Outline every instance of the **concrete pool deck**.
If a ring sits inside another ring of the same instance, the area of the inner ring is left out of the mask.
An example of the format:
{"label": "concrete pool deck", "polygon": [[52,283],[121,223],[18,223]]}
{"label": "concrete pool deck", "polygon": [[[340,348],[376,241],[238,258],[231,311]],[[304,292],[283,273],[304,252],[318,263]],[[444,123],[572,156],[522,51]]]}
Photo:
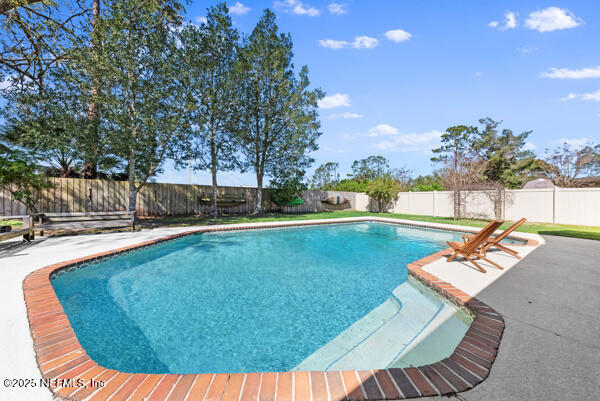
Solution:
{"label": "concrete pool deck", "polygon": [[600,270],[600,241],[551,236],[546,236],[546,246],[535,251],[515,268],[480,293],[477,298],[493,307],[504,317],[505,329],[497,357],[489,377],[475,388],[455,396],[429,398],[436,401],[518,401],[527,400],[562,401],[567,400],[594,401],[600,398]]}
{"label": "concrete pool deck", "polygon": [[[22,280],[31,272],[51,264],[89,255],[197,229],[203,227],[187,227],[183,228],[164,228],[131,233],[114,233],[61,237],[37,240],[30,244],[16,246],[11,250],[0,250],[0,263],[2,267],[2,278],[0,286],[3,295],[2,310],[2,327],[0,331],[0,351],[3,356],[0,366],[0,375],[4,379],[16,378],[21,379],[33,379],[38,382],[41,376],[37,365],[23,298]],[[469,274],[453,276],[454,286],[471,295],[482,290],[500,276],[489,274],[496,269],[490,268],[487,274],[478,273],[473,277]],[[1,386],[0,391],[0,399],[22,400],[51,399],[51,395],[47,389],[38,387],[31,388],[8,388]],[[517,260],[498,260],[502,255],[493,253],[491,259],[504,264],[506,268],[502,274],[516,264]],[[442,261],[446,269],[454,266],[458,269],[469,269],[459,261],[449,263]],[[258,224],[225,225],[229,229],[235,228],[254,227]],[[423,224],[428,227],[451,228],[445,225]],[[451,227],[460,230],[472,231],[471,227]],[[518,247],[523,253],[530,252],[530,247]],[[519,235],[533,239],[541,237],[519,233]],[[406,221],[407,224],[416,225],[414,221]],[[309,221],[312,225],[322,221]],[[272,226],[285,225],[286,221]],[[405,222],[400,220],[389,219],[394,222]],[[375,220],[364,217],[363,221]],[[480,284],[473,285],[473,280]],[[321,222],[332,222],[330,219]],[[360,219],[346,219],[356,221]]]}

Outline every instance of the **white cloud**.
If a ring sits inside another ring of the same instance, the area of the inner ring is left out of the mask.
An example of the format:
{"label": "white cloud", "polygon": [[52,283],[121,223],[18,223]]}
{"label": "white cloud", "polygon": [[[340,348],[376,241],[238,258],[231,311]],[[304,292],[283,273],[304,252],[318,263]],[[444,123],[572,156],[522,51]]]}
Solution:
{"label": "white cloud", "polygon": [[328,5],[328,9],[331,14],[337,15],[341,15],[346,14],[347,11],[344,4],[336,3],[331,3]]}
{"label": "white cloud", "polygon": [[475,72],[474,75],[474,77],[480,77],[484,75],[483,72],[477,71],[479,72]]}
{"label": "white cloud", "polygon": [[350,47],[357,49],[371,49],[377,47],[379,43],[378,39],[366,36],[356,36],[353,42],[343,41],[345,40],[323,39],[318,41],[319,45],[326,48],[335,49],[335,50]]}
{"label": "white cloud", "polygon": [[491,21],[488,25],[489,27],[500,30],[505,30],[517,28],[518,24],[515,13],[511,11],[506,11],[502,25],[499,21]]}
{"label": "white cloud", "polygon": [[281,1],[274,1],[274,7],[282,10],[282,11],[297,15],[320,16],[320,11],[313,7],[298,0],[285,0]]}
{"label": "white cloud", "polygon": [[322,47],[333,49],[340,49],[346,47],[350,45],[350,43],[346,41],[335,40],[331,39],[324,39],[318,41],[319,45]]}
{"label": "white cloud", "polygon": [[348,140],[353,141],[358,139],[358,136],[354,135],[351,135],[346,133],[343,135],[343,139],[346,140]]}
{"label": "white cloud", "polygon": [[583,21],[568,10],[556,7],[547,7],[549,8],[539,10],[531,13],[525,23],[528,29],[536,30],[541,33],[558,30],[574,28],[580,25]]}
{"label": "white cloud", "polygon": [[508,11],[505,14],[504,28],[502,29],[511,29],[516,28],[518,24],[516,20],[516,15],[514,12]]}
{"label": "white cloud", "polygon": [[412,34],[401,29],[398,29],[394,30],[388,30],[385,34],[386,38],[397,43],[400,42],[409,40],[411,38]]}
{"label": "white cloud", "polygon": [[577,94],[574,93],[570,93],[566,96],[560,99],[563,100],[572,100],[578,98],[579,98],[585,101],[595,101],[600,102],[600,89],[594,92]]}
{"label": "white cloud", "polygon": [[366,36],[357,36],[352,44],[352,47],[358,49],[370,49],[376,47],[379,43],[378,39]]}
{"label": "white cloud", "polygon": [[343,112],[345,113],[337,114],[333,114],[329,116],[329,119],[359,119],[364,117],[364,115],[356,113],[350,112]]}
{"label": "white cloud", "polygon": [[397,128],[392,126],[388,124],[380,124],[370,129],[367,135],[370,136],[382,136],[397,135],[399,132]]}
{"label": "white cloud", "polygon": [[346,94],[338,93],[330,96],[326,96],[318,102],[318,106],[321,108],[327,109],[339,107],[347,107],[351,105],[350,97]]}
{"label": "white cloud", "polygon": [[434,148],[439,146],[442,132],[435,130],[421,134],[402,134],[394,136],[393,140],[379,142],[371,146],[383,151],[421,152],[429,152]]}
{"label": "white cloud", "polygon": [[559,68],[552,67],[549,72],[544,72],[540,75],[546,78],[569,79],[597,78],[600,78],[600,66],[596,66],[598,67],[585,68],[577,70],[571,70],[567,68]]}
{"label": "white cloud", "polygon": [[534,151],[536,148],[536,147],[533,143],[529,142],[527,142],[523,147],[524,150],[530,151]]}
{"label": "white cloud", "polygon": [[239,15],[244,15],[248,13],[251,9],[251,8],[246,6],[240,2],[236,2],[233,6],[229,7],[229,12],[230,14]]}
{"label": "white cloud", "polygon": [[199,24],[206,24],[207,22],[207,18],[205,17],[197,16],[199,17],[195,17],[194,21]]}

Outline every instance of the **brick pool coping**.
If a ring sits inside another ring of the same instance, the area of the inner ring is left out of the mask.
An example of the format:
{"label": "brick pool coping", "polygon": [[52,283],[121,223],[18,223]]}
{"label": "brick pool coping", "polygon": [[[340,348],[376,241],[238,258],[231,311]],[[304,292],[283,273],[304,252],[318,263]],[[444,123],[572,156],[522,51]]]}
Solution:
{"label": "brick pool coping", "polygon": [[[190,231],[48,266],[30,273],[23,282],[25,303],[38,366],[51,391],[57,399],[73,400],[150,401],[164,400],[233,401],[318,401],[399,399],[448,394],[465,391],[477,385],[487,377],[493,364],[504,329],[504,320],[494,309],[422,269],[425,265],[450,255],[451,249],[446,249],[408,264],[408,273],[434,291],[459,306],[468,309],[475,319],[451,356],[435,363],[418,367],[347,371],[310,371],[216,374],[145,374],[120,372],[102,367],[90,358],[80,344],[56,295],[50,281],[52,276],[58,272],[82,267],[86,264],[186,236],[207,232],[375,221],[428,228],[441,229],[436,225],[414,224],[373,217],[352,219],[279,223],[259,223],[251,226],[209,227]],[[532,246],[539,244],[535,240],[513,236]],[[454,231],[476,231],[461,228],[450,227],[442,229]],[[103,387],[93,386],[91,380],[104,383]]]}

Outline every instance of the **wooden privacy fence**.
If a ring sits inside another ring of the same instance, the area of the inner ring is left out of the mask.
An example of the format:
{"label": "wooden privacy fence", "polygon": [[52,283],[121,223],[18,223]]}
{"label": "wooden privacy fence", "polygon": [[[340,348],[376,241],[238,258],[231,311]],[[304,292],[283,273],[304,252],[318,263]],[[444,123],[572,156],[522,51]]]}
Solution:
{"label": "wooden privacy fence", "polygon": [[[43,190],[36,205],[39,213],[96,212],[126,211],[128,207],[129,186],[127,181],[89,180],[73,178],[51,178],[52,187]],[[211,197],[212,189],[210,185],[197,185],[148,183],[138,192],[136,213],[139,216],[207,214],[210,210],[210,204],[202,203],[201,198]],[[357,209],[357,199],[362,195],[349,192],[323,191],[307,191],[302,195],[306,202],[302,205],[283,208],[286,213],[297,213],[345,209]],[[257,188],[245,187],[229,187],[223,186],[218,188],[218,197],[245,199],[244,203],[234,207],[219,207],[220,213],[239,214],[247,214],[254,210]],[[0,216],[21,215],[29,213],[25,205],[13,199],[8,191],[0,189]],[[264,189],[263,194],[263,208],[267,211],[282,209],[272,203],[269,189]],[[339,196],[349,200],[346,204],[339,206],[328,205],[320,201],[330,196]],[[358,199],[358,206],[365,204],[365,199]]]}

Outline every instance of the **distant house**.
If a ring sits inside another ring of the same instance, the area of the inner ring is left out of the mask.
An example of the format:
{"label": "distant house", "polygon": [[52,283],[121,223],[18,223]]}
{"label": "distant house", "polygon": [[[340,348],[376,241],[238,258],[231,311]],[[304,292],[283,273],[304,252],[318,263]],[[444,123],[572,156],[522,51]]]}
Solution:
{"label": "distant house", "polygon": [[[551,179],[545,178],[539,178],[528,181],[521,189],[550,188],[556,187],[555,186]],[[600,187],[600,176],[591,176],[587,177],[578,178],[574,180],[574,187],[584,188],[587,187]]]}
{"label": "distant house", "polygon": [[525,183],[522,189],[528,189],[547,188],[554,188],[555,186],[551,179],[545,178],[538,178],[529,181]]}

